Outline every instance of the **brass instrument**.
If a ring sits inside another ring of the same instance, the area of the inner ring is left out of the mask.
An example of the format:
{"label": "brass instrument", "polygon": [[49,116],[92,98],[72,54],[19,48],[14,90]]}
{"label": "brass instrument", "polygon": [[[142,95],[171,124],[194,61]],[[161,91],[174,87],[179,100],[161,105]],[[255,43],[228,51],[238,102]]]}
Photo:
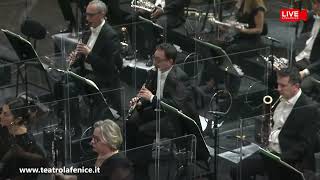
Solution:
{"label": "brass instrument", "polygon": [[268,146],[269,142],[269,137],[271,130],[272,125],[273,127],[273,113],[272,113],[275,106],[281,100],[282,96],[279,96],[279,97],[272,105],[273,99],[271,96],[268,95],[263,97],[264,109],[263,108],[264,117],[261,122],[260,128],[260,132],[258,134],[258,139],[257,139],[262,146],[263,147],[264,147]]}
{"label": "brass instrument", "polygon": [[155,9],[156,5],[148,0],[132,0],[131,3],[131,7],[145,10],[146,11],[151,12]]}
{"label": "brass instrument", "polygon": [[286,68],[288,68],[289,64],[289,60],[286,58],[281,57],[279,58],[275,56],[268,56],[270,57],[261,56],[266,63],[268,63],[268,67],[272,67],[271,66],[270,58],[273,58],[273,68],[276,70],[280,70]]}

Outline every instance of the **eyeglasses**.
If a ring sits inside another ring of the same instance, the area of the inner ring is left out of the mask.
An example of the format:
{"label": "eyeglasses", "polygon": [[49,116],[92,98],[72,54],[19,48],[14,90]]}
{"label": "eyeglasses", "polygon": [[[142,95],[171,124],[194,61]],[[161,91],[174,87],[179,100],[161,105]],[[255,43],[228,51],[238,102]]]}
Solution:
{"label": "eyeglasses", "polygon": [[94,15],[100,14],[100,12],[92,13],[87,13],[86,11],[85,15],[91,17],[96,16]]}
{"label": "eyeglasses", "polygon": [[102,141],[99,137],[93,135],[92,137],[92,141],[95,143],[98,143]]}

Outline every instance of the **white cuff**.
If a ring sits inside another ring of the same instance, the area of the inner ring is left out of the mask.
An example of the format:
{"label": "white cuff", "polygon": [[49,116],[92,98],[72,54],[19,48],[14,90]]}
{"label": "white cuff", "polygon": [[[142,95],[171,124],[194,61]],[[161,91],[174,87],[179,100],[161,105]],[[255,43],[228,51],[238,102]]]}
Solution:
{"label": "white cuff", "polygon": [[304,76],[305,77],[309,75],[310,75],[310,71],[308,69],[304,69],[303,71],[302,69],[302,72]]}
{"label": "white cuff", "polygon": [[153,94],[150,99],[150,103],[152,103],[154,96]]}

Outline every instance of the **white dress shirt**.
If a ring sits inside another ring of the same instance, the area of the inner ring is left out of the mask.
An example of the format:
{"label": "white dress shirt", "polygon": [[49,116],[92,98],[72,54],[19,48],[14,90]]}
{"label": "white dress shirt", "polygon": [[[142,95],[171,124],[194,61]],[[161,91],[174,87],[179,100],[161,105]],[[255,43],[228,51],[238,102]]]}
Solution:
{"label": "white dress shirt", "polygon": [[165,0],[156,0],[155,5],[156,6],[161,7],[163,9],[165,6]]}
{"label": "white dress shirt", "polygon": [[[161,72],[160,75],[160,87],[157,87],[156,96],[159,92],[160,93],[160,97],[158,98],[162,98],[163,96],[163,91],[165,83],[166,80],[168,75],[172,68],[172,66],[170,69],[164,72]],[[150,101],[151,103],[155,95],[151,95],[153,96],[151,97]]]}
{"label": "white dress shirt", "polygon": [[[300,52],[295,58],[295,59],[297,62],[303,59],[305,59],[309,60],[310,58],[312,48],[315,40],[317,36],[320,29],[320,16],[316,15],[314,15],[314,19],[315,19],[311,33],[311,37],[306,41],[306,46],[303,51]],[[303,72],[304,76],[308,76],[310,73],[311,72],[307,69],[305,69],[301,72]]]}
{"label": "white dress shirt", "polygon": [[280,132],[287,119],[293,108],[293,107],[300,96],[302,92],[300,88],[298,92],[298,93],[288,100],[286,100],[282,98],[276,108],[274,112],[273,117],[274,124],[271,130],[269,137],[269,149],[281,154],[281,150],[279,144],[279,138],[278,140],[279,134]]}
{"label": "white dress shirt", "polygon": [[[102,23],[98,26],[95,28],[91,27],[90,30],[91,28],[91,34],[88,40],[87,45],[91,50],[93,48],[95,43],[102,28],[105,23],[105,20],[103,19]],[[92,66],[88,63],[85,61],[84,64],[85,69],[90,70],[88,71],[93,71]]]}

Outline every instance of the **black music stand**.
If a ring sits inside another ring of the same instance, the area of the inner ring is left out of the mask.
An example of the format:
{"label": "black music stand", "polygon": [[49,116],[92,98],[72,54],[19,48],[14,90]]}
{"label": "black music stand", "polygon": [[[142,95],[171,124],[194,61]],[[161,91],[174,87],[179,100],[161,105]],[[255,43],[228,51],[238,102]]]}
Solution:
{"label": "black music stand", "polygon": [[259,148],[259,152],[262,157],[264,164],[266,164],[270,170],[268,170],[272,173],[278,173],[273,176],[276,176],[279,180],[281,179],[300,180],[305,180],[305,179],[302,172],[299,171],[285,162],[280,159],[281,158],[267,151],[262,148]]}
{"label": "black music stand", "polygon": [[218,63],[219,68],[226,72],[227,73],[229,73],[237,77],[241,77],[242,75],[233,65],[233,64],[230,58],[225,51],[220,47],[210,43],[199,40],[200,39],[193,38],[193,39],[195,42],[212,49],[222,58],[222,61]]}
{"label": "black music stand", "polygon": [[[8,30],[2,29],[1,30],[6,36],[10,43],[20,60],[21,61],[16,64],[17,66],[16,89],[16,96],[18,95],[19,83],[20,76],[25,85],[25,91],[27,98],[28,96],[28,83],[34,86],[39,88],[50,92],[51,94],[51,88],[47,74],[45,73],[46,79],[48,86],[48,88],[42,87],[34,83],[30,82],[28,82],[27,75],[27,65],[39,65],[40,58],[30,42],[19,35],[12,32]],[[22,73],[20,68],[22,67],[24,66],[25,73],[24,74],[24,79]],[[45,72],[44,67],[43,68],[41,62],[39,70],[40,69]],[[28,62],[26,61],[31,60],[33,61]],[[37,59],[38,61],[34,60]]]}
{"label": "black music stand", "polygon": [[[196,139],[196,148],[197,146],[196,155],[196,159],[199,160],[203,161],[206,163],[207,167],[201,167],[208,170],[209,171],[211,170],[210,165],[211,157],[212,159],[209,149],[210,147],[207,146],[205,142],[204,138],[201,132],[200,128],[197,124],[193,119],[186,115],[182,112],[174,107],[162,101],[160,101],[160,105],[165,111],[169,111],[174,113],[177,114],[183,118],[185,127],[186,127],[185,130],[187,134],[191,134],[195,135]],[[210,171],[208,175],[212,175]]]}

